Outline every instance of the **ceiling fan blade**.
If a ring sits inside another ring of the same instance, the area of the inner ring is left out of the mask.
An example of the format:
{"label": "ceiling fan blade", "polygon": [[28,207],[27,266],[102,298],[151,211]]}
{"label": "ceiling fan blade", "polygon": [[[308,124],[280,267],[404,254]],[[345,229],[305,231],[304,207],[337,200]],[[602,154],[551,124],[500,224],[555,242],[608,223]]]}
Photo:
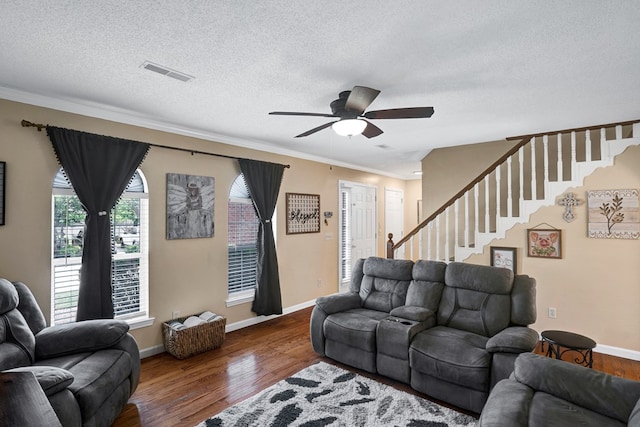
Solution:
{"label": "ceiling fan blade", "polygon": [[373,124],[365,120],[367,122],[367,126],[362,133],[365,137],[370,138],[376,137],[383,133],[383,131],[379,128]]}
{"label": "ceiling fan blade", "polygon": [[295,138],[305,137],[324,129],[331,126],[334,123],[338,121],[331,121],[333,122],[329,122],[317,127],[295,136]]}
{"label": "ceiling fan blade", "polygon": [[354,86],[346,102],[345,107],[348,110],[354,111],[358,113],[358,115],[362,114],[367,107],[373,102],[380,92],[379,90],[374,89],[362,86]]}
{"label": "ceiling fan blade", "polygon": [[428,118],[432,116],[434,112],[433,107],[413,107],[411,108],[403,108],[369,111],[363,115],[369,119],[394,119],[417,118]]}
{"label": "ceiling fan blade", "polygon": [[270,112],[267,114],[272,115],[277,115],[298,116],[308,116],[327,117],[338,117],[332,114],[320,113],[297,112],[290,112],[276,111],[274,112]]}

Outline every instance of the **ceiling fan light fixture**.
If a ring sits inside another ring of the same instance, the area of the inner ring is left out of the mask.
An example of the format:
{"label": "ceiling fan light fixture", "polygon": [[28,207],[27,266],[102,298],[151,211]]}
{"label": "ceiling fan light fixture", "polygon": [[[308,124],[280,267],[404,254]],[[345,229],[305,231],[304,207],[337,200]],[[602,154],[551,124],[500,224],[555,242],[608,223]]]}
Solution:
{"label": "ceiling fan light fixture", "polygon": [[359,119],[344,119],[336,122],[332,124],[332,128],[338,135],[343,136],[348,136],[359,135],[364,131],[367,126],[367,122],[363,120]]}

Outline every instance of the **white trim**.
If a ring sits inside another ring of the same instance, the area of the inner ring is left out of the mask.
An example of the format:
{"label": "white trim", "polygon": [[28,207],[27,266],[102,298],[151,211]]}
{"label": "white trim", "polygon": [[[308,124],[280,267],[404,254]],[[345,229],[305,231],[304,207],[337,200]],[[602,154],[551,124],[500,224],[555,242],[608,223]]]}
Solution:
{"label": "white trim", "polygon": [[227,300],[225,301],[226,307],[230,307],[251,302],[255,300],[255,289],[251,289],[253,290],[237,292],[230,294]]}
{"label": "white trim", "polygon": [[605,345],[597,344],[593,351],[596,352],[609,355],[623,358],[638,361],[640,361],[640,351],[633,350],[616,347]]}
{"label": "white trim", "polygon": [[130,330],[133,330],[151,326],[153,325],[155,321],[155,317],[135,317],[137,318],[125,319],[121,319],[126,321],[129,325],[130,326]]}
{"label": "white trim", "polygon": [[252,149],[259,151],[313,161],[394,178],[406,180],[415,178],[392,173],[336,160],[283,148],[265,141],[242,139],[207,131],[192,129],[173,123],[159,121],[154,118],[130,110],[74,99],[54,98],[44,95],[36,94],[0,86],[0,98],[28,104],[116,122],[191,137]]}
{"label": "white trim", "polygon": [[[283,309],[283,315],[258,316],[241,321],[226,325],[225,332],[227,333],[264,322],[279,317],[310,307],[315,306],[315,299]],[[157,345],[139,351],[141,359],[159,354],[165,351],[164,345]]]}

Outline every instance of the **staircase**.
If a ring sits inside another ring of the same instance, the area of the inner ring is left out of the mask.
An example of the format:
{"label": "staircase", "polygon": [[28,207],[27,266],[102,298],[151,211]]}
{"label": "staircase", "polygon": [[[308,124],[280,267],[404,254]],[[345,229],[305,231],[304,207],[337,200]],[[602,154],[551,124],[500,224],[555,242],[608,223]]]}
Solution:
{"label": "staircase", "polygon": [[557,198],[570,188],[581,186],[585,178],[599,168],[613,165],[614,158],[631,145],[640,145],[640,120],[506,138],[510,141],[519,141],[515,146],[422,222],[402,239],[395,243],[391,234],[387,243],[387,258],[393,258],[402,255],[407,259],[424,259],[444,261],[462,261],[474,254],[482,253],[485,246],[495,239],[504,238],[506,232],[516,224],[529,222],[530,215],[542,207],[556,204]]}

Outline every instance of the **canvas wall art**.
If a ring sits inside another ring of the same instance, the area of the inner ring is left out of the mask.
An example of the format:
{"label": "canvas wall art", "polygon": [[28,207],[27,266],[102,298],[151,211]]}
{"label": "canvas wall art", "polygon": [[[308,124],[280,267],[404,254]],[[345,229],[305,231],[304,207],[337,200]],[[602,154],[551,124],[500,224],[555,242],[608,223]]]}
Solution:
{"label": "canvas wall art", "polygon": [[215,181],[214,177],[196,176],[192,175],[167,173],[167,218],[166,223],[167,239],[183,239],[213,237],[214,233],[214,210],[215,192],[214,187]]}
{"label": "canvas wall art", "polygon": [[506,268],[517,274],[517,248],[511,247],[498,247],[490,246],[490,265],[495,267]]}
{"label": "canvas wall art", "polygon": [[639,191],[636,189],[620,189],[616,190],[600,190],[588,191],[588,236],[592,238],[623,239],[636,239],[640,238]]}

